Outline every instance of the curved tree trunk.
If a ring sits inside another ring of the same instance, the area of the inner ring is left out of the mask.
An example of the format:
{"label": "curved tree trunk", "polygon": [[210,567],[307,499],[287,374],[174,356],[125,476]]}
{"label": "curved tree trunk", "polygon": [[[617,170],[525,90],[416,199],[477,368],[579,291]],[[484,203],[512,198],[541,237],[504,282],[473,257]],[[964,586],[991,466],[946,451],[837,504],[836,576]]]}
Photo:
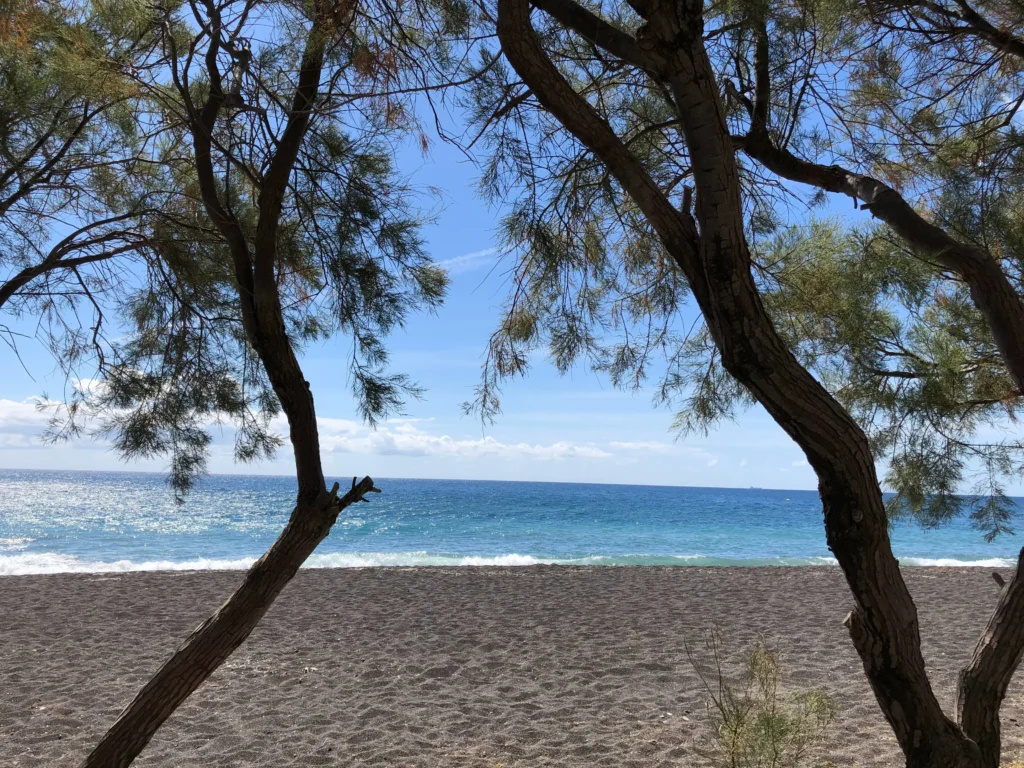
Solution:
{"label": "curved tree trunk", "polygon": [[80,768],[122,768],[131,764],[162,724],[248,636],[309,555],[329,533],[340,511],[376,489],[368,476],[338,499],[338,484],[326,492],[313,397],[287,333],[278,285],[278,232],[284,196],[316,102],[326,47],[335,22],[326,3],[316,2],[301,61],[292,106],[273,155],[259,184],[257,233],[252,243],[229,205],[224,203],[213,159],[213,132],[225,101],[217,55],[228,44],[218,5],[206,3],[208,46],[204,58],[210,85],[203,108],[195,110],[188,87],[175,80],[189,116],[199,190],[206,211],[222,236],[231,256],[242,324],[248,341],[260,359],[288,422],[298,485],[297,504],[280,538],[252,567],[229,600],[195,631],[135,697]]}
{"label": "curved tree trunk", "polygon": [[302,564],[328,534],[340,511],[374,490],[372,478],[366,477],[341,498],[324,494],[318,507],[296,507],[286,528],[271,548],[250,568],[241,584],[223,606],[194,631],[129,704],[79,768],[123,768],[131,764],[170,715],[243,643]]}
{"label": "curved tree trunk", "polygon": [[[745,236],[739,176],[714,73],[704,47],[701,0],[632,0],[631,5],[647,21],[633,40],[581,8],[567,8],[566,0],[539,0],[555,17],[601,46],[613,48],[671,88],[690,156],[696,193],[696,222],[686,210],[676,209],[606,121],[566,82],[545,53],[531,25],[529,0],[498,0],[498,32],[505,55],[539,102],[602,161],[645,215],[691,286],[726,369],[748,388],[782,428],[800,445],[818,476],[828,542],[843,571],[856,603],[846,622],[878,702],[897,737],[910,768],[980,768],[984,765],[979,747],[944,713],[930,686],[922,656],[916,608],[891,550],[886,514],[869,444],[858,424],[800,364],[785,345],[764,308],[751,273],[751,260]],[[1012,674],[1016,657],[996,665]]]}

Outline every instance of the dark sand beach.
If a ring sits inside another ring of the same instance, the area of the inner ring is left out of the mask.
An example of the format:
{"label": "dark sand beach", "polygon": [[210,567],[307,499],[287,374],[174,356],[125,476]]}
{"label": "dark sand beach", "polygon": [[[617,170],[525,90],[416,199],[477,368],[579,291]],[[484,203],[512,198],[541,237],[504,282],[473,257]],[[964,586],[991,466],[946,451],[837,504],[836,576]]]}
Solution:
{"label": "dark sand beach", "polygon": [[[789,686],[823,686],[839,703],[840,716],[819,756],[837,765],[892,766],[901,764],[894,740],[876,705],[841,622],[851,603],[840,573],[835,568],[537,567],[514,568],[438,568],[309,570],[301,572],[244,646],[165,725],[136,765],[243,768],[293,766],[673,766],[694,764],[694,741],[705,738],[705,695],[686,657],[685,643],[698,647],[705,629],[715,622],[738,660],[760,632],[784,650]],[[241,575],[238,571],[0,577],[0,766],[73,766],[174,647],[225,598]],[[908,568],[904,573],[919,606],[926,659],[942,703],[951,709],[956,672],[968,657],[999,591],[986,569]],[[1006,760],[1024,757],[1024,690],[1018,677],[1003,708]]]}

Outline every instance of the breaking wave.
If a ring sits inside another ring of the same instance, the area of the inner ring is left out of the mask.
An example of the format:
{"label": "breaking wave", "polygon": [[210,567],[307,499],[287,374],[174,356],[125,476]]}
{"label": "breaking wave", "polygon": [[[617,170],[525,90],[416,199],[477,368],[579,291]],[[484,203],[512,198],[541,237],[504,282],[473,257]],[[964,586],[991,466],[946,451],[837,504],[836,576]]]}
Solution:
{"label": "breaking wave", "polygon": [[[549,558],[513,553],[491,556],[436,554],[419,552],[364,553],[326,553],[311,555],[304,568],[350,568],[412,566],[482,567],[495,566],[569,565],[618,566],[633,565],[694,566],[826,566],[836,564],[836,559],[829,557],[738,559],[708,557],[698,554],[670,556],[655,556],[639,554],[574,558]],[[256,557],[231,559],[199,558],[189,560],[105,561],[79,559],[71,555],[50,553],[0,554],[0,575],[30,575],[64,573],[106,573],[152,571],[245,570],[255,561]],[[1015,566],[1014,560],[1006,558],[991,558],[972,560],[906,557],[899,560],[903,566],[979,567],[998,568]]]}

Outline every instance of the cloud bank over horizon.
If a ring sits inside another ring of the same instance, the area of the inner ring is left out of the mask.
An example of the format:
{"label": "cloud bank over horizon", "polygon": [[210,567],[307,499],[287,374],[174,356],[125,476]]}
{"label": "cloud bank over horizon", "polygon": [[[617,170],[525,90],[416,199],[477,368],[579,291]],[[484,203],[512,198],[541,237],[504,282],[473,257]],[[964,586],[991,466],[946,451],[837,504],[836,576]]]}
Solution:
{"label": "cloud bank over horizon", "polygon": [[[716,462],[718,458],[706,452],[665,442],[647,441],[626,442],[618,441],[599,442],[564,440],[549,442],[504,442],[489,435],[478,437],[457,437],[427,429],[434,419],[394,418],[374,428],[354,420],[320,416],[317,425],[323,454],[356,454],[381,456],[527,459],[540,461],[599,460],[634,457],[644,453],[660,454],[687,453],[708,457],[709,462]],[[54,449],[41,438],[50,420],[50,413],[39,406],[47,403],[41,398],[30,398],[23,401],[0,399],[0,449]],[[110,443],[102,438],[83,436],[68,441],[68,447],[74,450],[110,449]],[[215,451],[231,446],[234,430],[211,423]],[[271,430],[280,435],[286,435],[288,427],[283,415],[272,419]],[[286,444],[280,452],[279,460],[291,454]]]}

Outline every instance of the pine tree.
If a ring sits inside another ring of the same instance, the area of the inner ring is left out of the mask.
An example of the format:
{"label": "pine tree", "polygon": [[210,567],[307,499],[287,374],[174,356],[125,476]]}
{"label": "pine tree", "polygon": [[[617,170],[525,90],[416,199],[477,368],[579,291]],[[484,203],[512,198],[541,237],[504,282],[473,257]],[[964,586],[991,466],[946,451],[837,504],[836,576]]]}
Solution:
{"label": "pine tree", "polygon": [[[683,405],[676,424],[681,430],[706,429],[756,400],[801,447],[819,479],[827,540],[851,588],[855,605],[846,622],[877,698],[911,766],[999,766],[999,705],[1024,650],[1024,589],[1020,572],[1008,582],[960,682],[955,717],[947,716],[933,693],[921,653],[917,613],[889,545],[889,514],[911,514],[932,525],[970,508],[976,524],[992,537],[1008,531],[1010,518],[1000,481],[1019,472],[1020,441],[990,443],[980,432],[1013,417],[1024,380],[1024,305],[1021,301],[1016,97],[1024,88],[1014,54],[1020,9],[994,4],[891,3],[793,2],[664,3],[659,0],[581,4],[571,0],[498,0],[481,11],[496,26],[502,51],[484,50],[470,104],[490,153],[483,184],[494,196],[516,198],[505,228],[507,246],[518,251],[515,291],[493,342],[474,406],[487,418],[498,411],[501,380],[525,373],[530,350],[545,344],[560,370],[584,359],[622,386],[639,386],[654,376],[659,400]],[[794,222],[791,213],[821,204],[828,192],[846,195],[877,222],[851,231],[840,221]],[[886,512],[875,462],[886,462],[897,499]],[[958,497],[957,488],[973,471],[982,475],[977,501]]]}
{"label": "pine tree", "polygon": [[[323,474],[313,396],[300,365],[301,345],[339,334],[352,343],[347,368],[358,410],[371,423],[397,411],[420,390],[406,376],[389,372],[385,336],[417,310],[441,305],[447,275],[431,263],[420,236],[425,200],[394,167],[394,146],[408,139],[424,142],[413,109],[417,93],[446,86],[453,41],[464,29],[468,10],[458,2],[355,4],[344,2],[276,3],[262,0],[64,5],[26,1],[4,20],[1,56],[10,64],[0,102],[12,175],[6,182],[22,207],[4,221],[26,244],[10,263],[33,274],[7,281],[18,312],[44,312],[63,299],[95,307],[94,327],[54,326],[54,351],[69,366],[88,357],[99,373],[55,411],[51,434],[55,439],[89,431],[107,436],[123,457],[168,457],[172,485],[181,497],[205,469],[213,425],[226,422],[235,427],[237,460],[265,459],[284,441],[270,430],[271,417],[283,412],[296,468],[297,502],[284,531],[219,610],[197,629],[132,700],[82,766],[129,766],[167,717],[241,644],[345,508],[377,490],[369,477],[330,485]],[[56,244],[60,258],[30,260],[31,243],[51,242],[84,223],[73,250]],[[81,272],[86,254],[103,266],[87,277]],[[17,199],[25,178],[37,186]],[[104,322],[118,330],[108,337],[101,333]],[[87,240],[116,229],[117,237]],[[80,289],[65,296],[68,280]],[[67,113],[50,110],[68,101]]]}

